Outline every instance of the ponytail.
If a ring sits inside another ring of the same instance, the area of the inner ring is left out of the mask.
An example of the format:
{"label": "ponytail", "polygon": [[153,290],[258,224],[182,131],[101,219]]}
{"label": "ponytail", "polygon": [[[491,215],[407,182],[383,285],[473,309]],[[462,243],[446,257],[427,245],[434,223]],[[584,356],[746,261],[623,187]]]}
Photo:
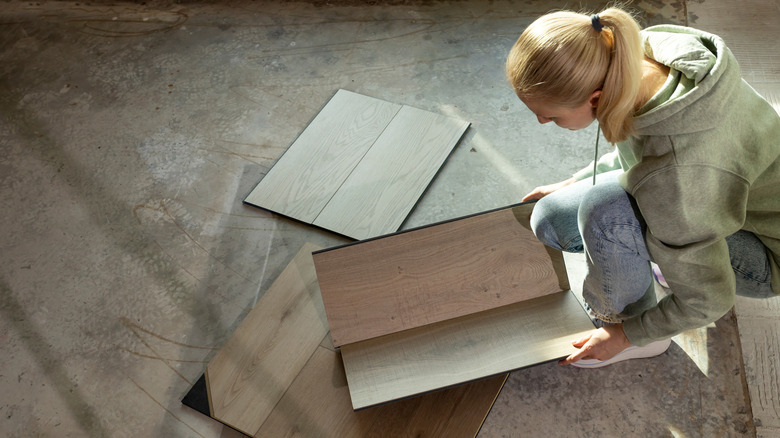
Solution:
{"label": "ponytail", "polygon": [[568,11],[555,12],[541,17],[525,29],[512,48],[507,58],[506,69],[507,77],[519,98],[544,99],[566,108],[575,108],[585,103],[594,91],[601,90],[596,112],[604,137],[612,143],[626,140],[633,132],[633,115],[641,81],[641,62],[643,58],[639,25],[629,13],[617,8],[610,8],[598,14],[598,20],[592,21],[591,16]]}
{"label": "ponytail", "polygon": [[606,139],[612,143],[625,140],[629,135],[633,134],[633,116],[636,110],[636,102],[640,89],[642,74],[641,64],[643,57],[639,25],[631,15],[620,9],[610,8],[599,14],[600,20],[606,29],[610,29],[614,45],[611,62],[607,71],[597,109],[596,114]]}

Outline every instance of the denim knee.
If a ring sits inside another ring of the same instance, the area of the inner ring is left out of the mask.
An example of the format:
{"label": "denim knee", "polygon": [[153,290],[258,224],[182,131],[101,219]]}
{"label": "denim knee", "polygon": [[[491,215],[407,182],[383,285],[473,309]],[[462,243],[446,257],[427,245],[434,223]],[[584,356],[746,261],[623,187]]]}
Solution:
{"label": "denim knee", "polygon": [[736,278],[736,293],[741,296],[753,298],[771,298],[777,296],[771,287],[771,267],[766,248],[760,240],[754,234],[744,230],[740,231],[725,238],[729,248],[731,262]]}
{"label": "denim knee", "polygon": [[531,228],[537,238],[544,244],[557,250],[569,252],[583,252],[583,247],[576,220],[577,213],[576,206],[569,205],[566,199],[554,193],[541,199],[535,204],[530,221]]}
{"label": "denim knee", "polygon": [[601,184],[593,187],[583,199],[578,212],[578,219],[579,229],[585,240],[589,241],[589,236],[596,238],[606,237],[616,244],[620,243],[627,248],[643,248],[638,253],[646,253],[644,241],[642,234],[642,224],[637,218],[629,196],[619,184],[615,183]]}

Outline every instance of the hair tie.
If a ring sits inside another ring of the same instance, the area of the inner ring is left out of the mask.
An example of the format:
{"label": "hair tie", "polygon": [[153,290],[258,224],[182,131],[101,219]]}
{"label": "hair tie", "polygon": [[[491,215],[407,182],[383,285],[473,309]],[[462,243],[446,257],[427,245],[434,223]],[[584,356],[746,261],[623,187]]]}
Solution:
{"label": "hair tie", "polygon": [[604,27],[600,21],[599,15],[598,14],[594,14],[592,15],[591,16],[591,22],[592,26],[597,32],[601,32],[603,28]]}

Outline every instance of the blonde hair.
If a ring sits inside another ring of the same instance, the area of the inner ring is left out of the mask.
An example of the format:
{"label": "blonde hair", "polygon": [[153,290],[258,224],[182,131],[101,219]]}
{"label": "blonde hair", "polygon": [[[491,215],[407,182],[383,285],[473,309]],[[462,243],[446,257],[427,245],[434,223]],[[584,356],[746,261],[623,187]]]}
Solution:
{"label": "blonde hair", "polygon": [[601,90],[596,112],[604,137],[612,143],[624,140],[633,133],[633,116],[642,76],[641,64],[643,57],[639,25],[632,15],[620,8],[609,8],[597,14],[603,28],[600,32],[592,25],[591,16],[569,11],[555,12],[542,16],[525,29],[510,51],[506,65],[507,77],[519,98],[544,99],[564,107],[573,108],[583,105],[594,91]]}

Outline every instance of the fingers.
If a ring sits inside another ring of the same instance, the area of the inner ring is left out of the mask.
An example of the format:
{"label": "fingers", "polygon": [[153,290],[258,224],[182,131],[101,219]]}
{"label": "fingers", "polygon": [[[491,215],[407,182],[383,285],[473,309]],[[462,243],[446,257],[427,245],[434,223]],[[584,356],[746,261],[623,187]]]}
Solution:
{"label": "fingers", "polygon": [[568,365],[583,359],[589,359],[590,348],[586,347],[579,350],[575,353],[557,362],[561,365]]}
{"label": "fingers", "polygon": [[535,190],[530,193],[524,196],[521,200],[521,202],[527,202],[529,201],[541,199],[544,195],[544,194],[538,191]]}
{"label": "fingers", "polygon": [[631,345],[622,329],[622,324],[616,324],[603,327],[590,332],[586,336],[579,340],[571,342],[573,346],[580,349],[558,363],[562,365],[567,365],[583,359],[589,359],[606,360],[616,355]]}
{"label": "fingers", "polygon": [[534,188],[531,192],[521,199],[521,202],[525,202],[533,200],[538,200],[555,191],[559,189],[572,184],[576,182],[573,176],[572,178],[553,184],[551,184]]}
{"label": "fingers", "polygon": [[592,338],[593,334],[592,332],[586,336],[576,341],[572,341],[572,345],[576,347],[577,348],[581,348]]}
{"label": "fingers", "polygon": [[568,365],[583,359],[589,358],[588,356],[591,351],[591,346],[587,345],[587,344],[592,338],[595,332],[591,332],[584,337],[578,340],[571,342],[573,346],[579,349],[578,351],[563,359],[558,362],[561,365]]}

